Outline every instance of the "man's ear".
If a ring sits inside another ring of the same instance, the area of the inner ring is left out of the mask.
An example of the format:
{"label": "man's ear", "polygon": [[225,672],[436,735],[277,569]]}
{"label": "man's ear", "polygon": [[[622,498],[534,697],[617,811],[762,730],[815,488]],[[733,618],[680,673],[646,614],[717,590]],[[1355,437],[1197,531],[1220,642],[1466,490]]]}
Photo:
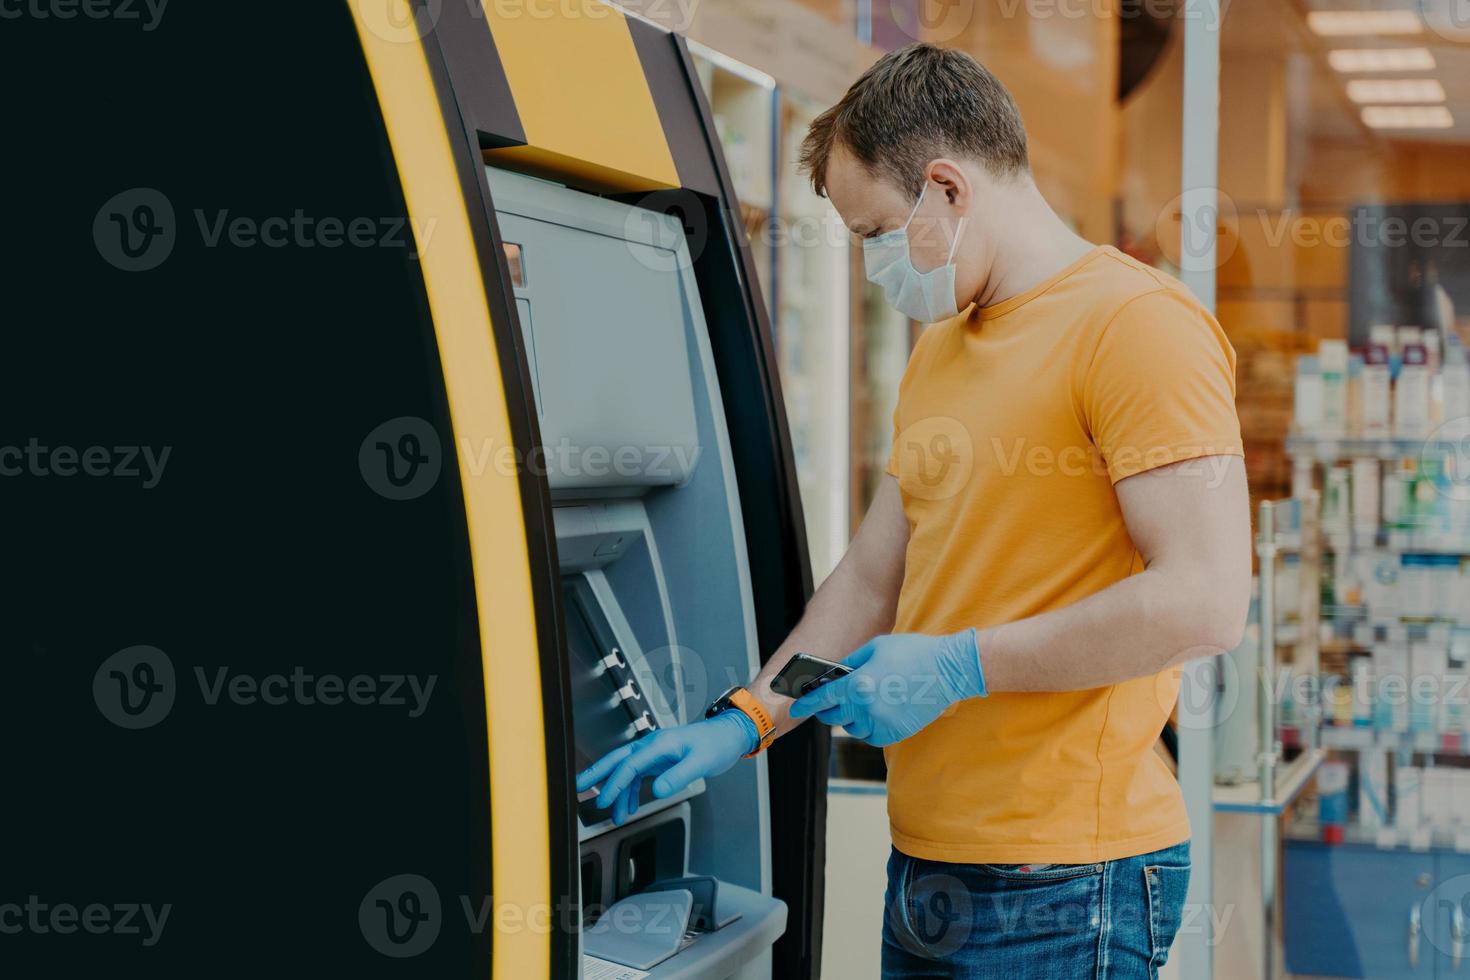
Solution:
{"label": "man's ear", "polygon": [[975,191],[968,175],[958,162],[948,158],[937,158],[929,163],[925,172],[927,178],[941,187],[948,203],[962,209],[967,208]]}

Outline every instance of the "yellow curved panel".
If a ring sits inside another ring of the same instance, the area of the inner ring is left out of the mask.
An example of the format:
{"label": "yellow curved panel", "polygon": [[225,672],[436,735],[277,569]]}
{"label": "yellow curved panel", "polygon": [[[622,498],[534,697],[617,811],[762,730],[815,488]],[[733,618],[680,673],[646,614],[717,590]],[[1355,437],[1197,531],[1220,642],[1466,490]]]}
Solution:
{"label": "yellow curved panel", "polygon": [[[546,978],[550,968],[550,943],[545,917],[552,909],[545,747],[533,595],[518,478],[513,469],[469,466],[472,460],[492,455],[463,449],[514,445],[477,250],[432,75],[421,43],[397,39],[363,19],[364,0],[349,0],[378,98],[414,229],[447,388],[455,450],[464,491],[474,572],[489,732],[492,815],[493,925],[501,909],[515,910],[526,927],[496,933],[493,939],[493,976],[499,980]],[[371,14],[393,24],[413,24],[407,0],[366,0]]]}
{"label": "yellow curved panel", "polygon": [[529,146],[490,151],[489,157],[531,170],[575,175],[588,183],[624,190],[653,190],[680,186],[678,173],[624,13],[598,0],[564,0],[558,3],[509,3],[481,0]]}

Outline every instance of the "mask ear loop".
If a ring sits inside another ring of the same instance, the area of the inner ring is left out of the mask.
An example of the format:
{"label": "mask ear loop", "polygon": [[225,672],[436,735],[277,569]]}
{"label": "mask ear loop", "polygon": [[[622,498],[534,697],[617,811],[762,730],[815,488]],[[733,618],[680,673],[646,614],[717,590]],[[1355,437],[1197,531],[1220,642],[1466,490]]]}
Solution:
{"label": "mask ear loop", "polygon": [[[952,263],[954,256],[957,251],[958,245],[962,237],[968,220],[967,216],[962,216],[958,223],[955,236],[945,262],[946,265]],[[902,229],[906,231],[911,224],[927,192],[928,183],[927,178],[916,202]]]}
{"label": "mask ear loop", "polygon": [[928,181],[926,179],[914,206],[904,224],[900,230],[906,231],[911,224],[916,214],[924,199],[927,189]]}
{"label": "mask ear loop", "polygon": [[958,245],[963,235],[968,220],[967,216],[962,216],[959,220],[956,231],[955,237],[946,260],[946,265],[951,264],[957,251]]}

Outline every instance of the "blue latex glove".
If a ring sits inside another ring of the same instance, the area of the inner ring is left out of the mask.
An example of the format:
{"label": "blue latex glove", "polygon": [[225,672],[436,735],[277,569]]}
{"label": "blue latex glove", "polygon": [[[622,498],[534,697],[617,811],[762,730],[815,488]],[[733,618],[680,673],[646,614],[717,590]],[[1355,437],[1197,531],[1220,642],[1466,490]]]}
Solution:
{"label": "blue latex glove", "polygon": [[609,753],[577,776],[576,789],[579,794],[601,783],[596,805],[600,809],[613,808],[614,825],[620,825],[637,812],[640,787],[644,777],[657,775],[653,788],[655,797],[662,799],[678,793],[695,780],[720,775],[757,747],[759,738],[755,723],[739,709],[728,709],[713,717],[690,724],[652,732]]}
{"label": "blue latex glove", "polygon": [[841,661],[854,669],[852,673],[824,685],[795,701],[790,710],[792,719],[813,716],[825,724],[842,726],[854,738],[882,747],[912,736],[938,718],[957,701],[987,695],[974,628],[948,635],[896,634],[877,636]]}

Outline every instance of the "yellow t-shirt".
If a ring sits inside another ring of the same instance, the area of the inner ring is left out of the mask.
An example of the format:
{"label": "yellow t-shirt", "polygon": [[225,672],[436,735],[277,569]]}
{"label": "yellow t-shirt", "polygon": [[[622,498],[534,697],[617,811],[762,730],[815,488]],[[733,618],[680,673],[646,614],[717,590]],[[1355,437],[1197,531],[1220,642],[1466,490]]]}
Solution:
{"label": "yellow t-shirt", "polygon": [[[1234,400],[1235,354],[1219,324],[1179,282],[1106,246],[1022,295],[930,327],[920,336],[901,385],[889,473],[899,478],[910,534],[895,631],[939,634],[998,625],[1068,606],[1141,570],[1142,563],[1126,527],[1112,484],[1153,467],[1205,456],[1243,454]],[[1178,784],[1153,748],[1178,695],[1178,671],[1101,688],[1060,693],[1001,693],[960,703],[920,733],[885,749],[893,842],[901,852],[923,859],[965,863],[1087,863],[1147,853],[1188,839],[1189,826]]]}

